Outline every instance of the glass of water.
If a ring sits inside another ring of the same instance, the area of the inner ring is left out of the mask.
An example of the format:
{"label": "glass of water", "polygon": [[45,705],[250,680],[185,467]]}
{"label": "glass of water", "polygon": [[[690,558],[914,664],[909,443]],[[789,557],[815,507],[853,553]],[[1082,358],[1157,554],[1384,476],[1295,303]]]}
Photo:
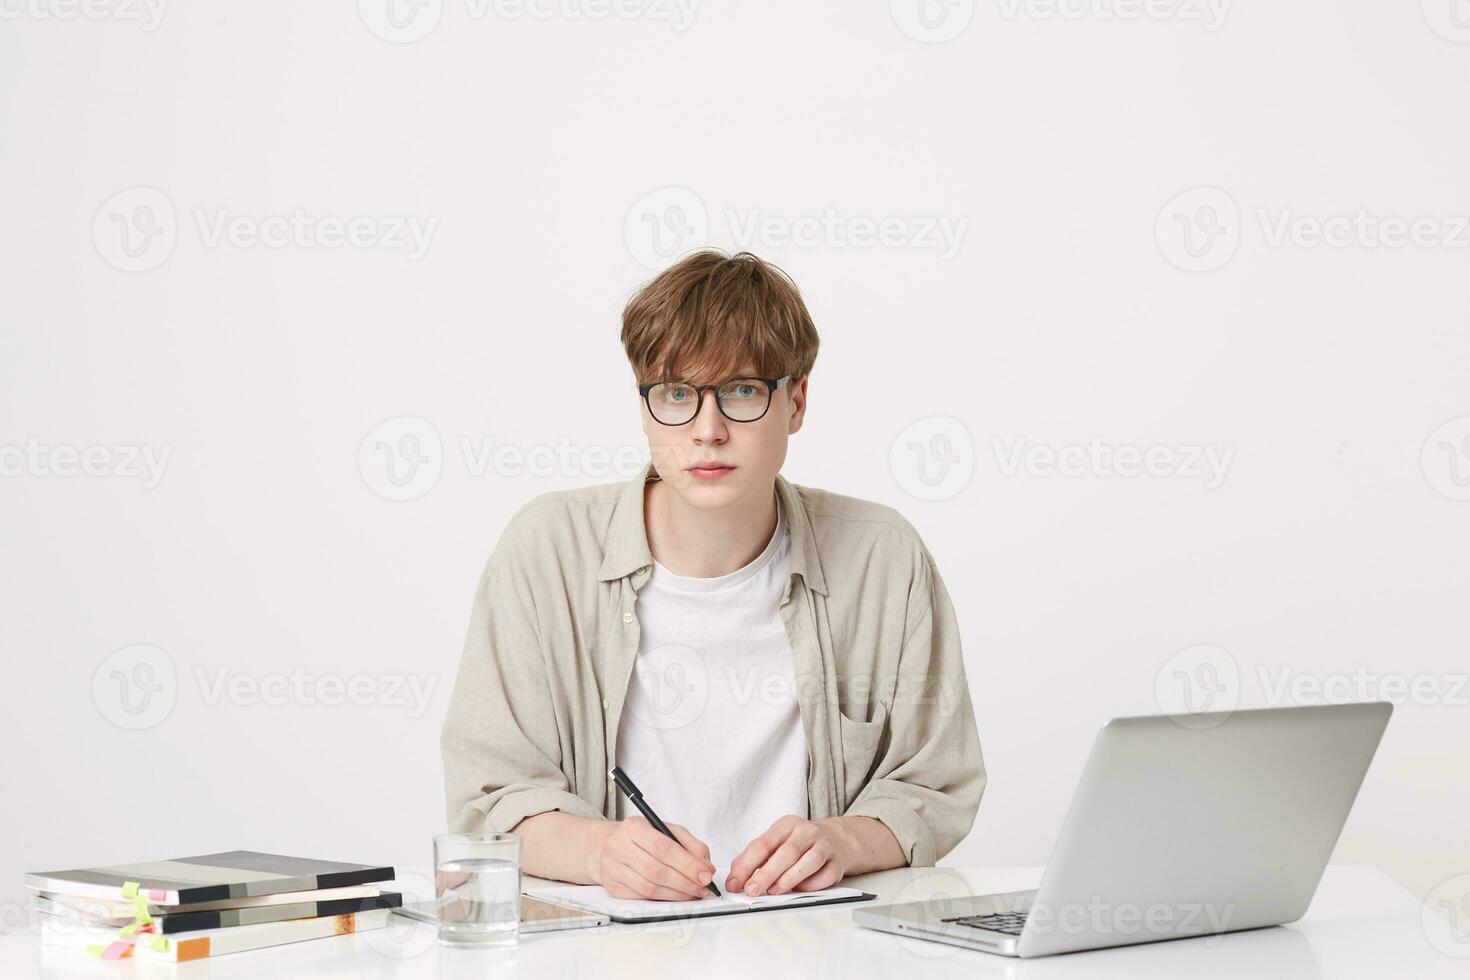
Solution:
{"label": "glass of water", "polygon": [[479,947],[512,945],[518,942],[520,911],[520,872],[521,838],[516,834],[475,832],[437,835],[434,840],[436,899],[439,943],[455,947]]}

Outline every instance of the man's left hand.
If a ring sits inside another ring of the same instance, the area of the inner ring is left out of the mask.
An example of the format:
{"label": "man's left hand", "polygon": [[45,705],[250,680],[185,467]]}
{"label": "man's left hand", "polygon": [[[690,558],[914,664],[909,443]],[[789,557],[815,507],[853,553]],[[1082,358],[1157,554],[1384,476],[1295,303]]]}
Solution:
{"label": "man's left hand", "polygon": [[815,821],[788,814],[778,819],[771,827],[748,844],[731,864],[731,872],[725,883],[726,889],[740,891],[751,896],[823,889],[834,886],[846,875],[850,862],[848,840],[837,822],[826,820]]}

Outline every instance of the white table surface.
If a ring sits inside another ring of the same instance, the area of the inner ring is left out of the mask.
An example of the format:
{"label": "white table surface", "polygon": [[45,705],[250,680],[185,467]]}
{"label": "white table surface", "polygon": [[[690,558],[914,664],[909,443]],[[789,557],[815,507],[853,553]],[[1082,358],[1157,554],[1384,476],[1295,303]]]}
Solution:
{"label": "white table surface", "polygon": [[[312,941],[181,964],[103,962],[83,952],[42,947],[34,933],[24,932],[0,938],[0,976],[8,980],[61,977],[174,978],[182,980],[271,977],[320,977],[347,980],[430,978],[514,980],[545,977],[651,980],[664,977],[725,977],[760,980],[797,976],[813,978],[893,977],[908,980],[950,977],[1227,978],[1470,978],[1470,937],[1455,937],[1447,920],[1421,915],[1421,903],[1373,866],[1330,866],[1305,917],[1294,925],[1212,937],[1022,960],[889,935],[855,926],[852,905],[769,911],[672,923],[612,924],[594,929],[524,935],[514,949],[465,951],[438,947],[432,927],[392,915],[387,930]],[[939,894],[989,893],[1036,887],[1040,868],[905,868],[852,878],[846,882],[878,895],[880,902],[917,900]],[[539,883],[528,876],[523,888]]]}

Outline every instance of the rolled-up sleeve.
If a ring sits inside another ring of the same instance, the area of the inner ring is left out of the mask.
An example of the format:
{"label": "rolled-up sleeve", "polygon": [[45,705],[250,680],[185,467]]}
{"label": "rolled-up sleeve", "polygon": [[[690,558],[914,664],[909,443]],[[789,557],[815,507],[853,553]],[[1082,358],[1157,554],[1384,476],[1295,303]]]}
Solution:
{"label": "rolled-up sleeve", "polygon": [[912,867],[931,866],[951,851],[971,830],[987,780],[961,649],[960,636],[950,597],[926,548],[919,544],[910,590],[892,703],[888,713],[888,741],[872,775],[845,815],[878,818],[894,835]]}
{"label": "rolled-up sleeve", "polygon": [[604,814],[573,792],[564,769],[554,706],[536,625],[533,589],[520,556],[513,518],[483,570],[473,604],[469,628],[441,737],[449,830],[507,832],[526,817],[554,809],[599,820]]}

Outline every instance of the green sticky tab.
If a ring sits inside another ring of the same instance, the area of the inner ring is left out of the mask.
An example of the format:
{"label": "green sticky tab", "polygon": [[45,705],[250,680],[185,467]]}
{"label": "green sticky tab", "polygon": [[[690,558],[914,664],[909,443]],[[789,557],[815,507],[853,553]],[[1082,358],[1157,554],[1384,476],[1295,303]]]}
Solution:
{"label": "green sticky tab", "polygon": [[100,944],[88,944],[85,950],[91,955],[99,957],[101,956],[104,950],[104,946]]}
{"label": "green sticky tab", "polygon": [[160,935],[152,938],[149,944],[154,951],[167,952],[169,948],[169,940],[164,936]]}
{"label": "green sticky tab", "polygon": [[122,888],[122,893],[125,898],[131,899],[136,897],[140,886],[138,882],[132,881],[126,881]]}
{"label": "green sticky tab", "polygon": [[140,927],[140,923],[134,923],[119,930],[118,936],[131,936]]}

